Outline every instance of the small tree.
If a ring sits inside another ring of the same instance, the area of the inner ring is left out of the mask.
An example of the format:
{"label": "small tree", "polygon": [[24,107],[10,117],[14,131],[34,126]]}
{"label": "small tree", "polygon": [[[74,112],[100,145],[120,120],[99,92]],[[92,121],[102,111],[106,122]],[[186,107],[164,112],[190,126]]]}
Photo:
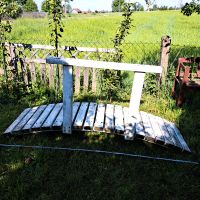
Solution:
{"label": "small tree", "polygon": [[27,0],[17,0],[16,2],[20,5],[22,6],[26,4]]}
{"label": "small tree", "polygon": [[0,56],[0,64],[3,63],[5,79],[7,83],[8,78],[7,73],[7,65],[5,57],[7,56],[7,54],[4,43],[7,41],[7,34],[11,32],[12,28],[10,19],[13,18],[17,18],[22,12],[22,8],[15,2],[8,1],[6,2],[2,0],[0,0],[0,42],[1,40],[0,47],[0,51],[2,56]]}
{"label": "small tree", "polygon": [[[124,10],[122,15],[123,19],[120,24],[115,35],[114,39],[112,40],[114,45],[114,52],[111,56],[111,60],[115,62],[121,62],[123,58],[124,54],[123,53],[122,46],[124,42],[126,37],[129,33],[131,26],[132,21],[131,16],[133,12],[132,8],[134,4],[130,3],[124,3],[123,6],[123,10]],[[110,70],[103,70],[101,74],[102,74],[102,78],[101,89],[103,93],[106,93],[107,97],[112,101],[114,96],[115,97],[119,97],[122,86],[123,85],[120,71]]]}
{"label": "small tree", "polygon": [[42,11],[47,12],[49,11],[49,0],[45,0],[42,2],[41,9]]}
{"label": "small tree", "polygon": [[23,5],[24,11],[29,12],[38,11],[38,8],[36,3],[32,0],[27,0],[24,6]]}
{"label": "small tree", "polygon": [[112,11],[115,12],[121,12],[123,8],[123,6],[125,2],[125,0],[113,0],[112,5]]}
{"label": "small tree", "polygon": [[200,14],[200,0],[194,0],[190,3],[186,3],[182,8],[181,11],[184,15],[189,16],[193,14],[194,13]]}

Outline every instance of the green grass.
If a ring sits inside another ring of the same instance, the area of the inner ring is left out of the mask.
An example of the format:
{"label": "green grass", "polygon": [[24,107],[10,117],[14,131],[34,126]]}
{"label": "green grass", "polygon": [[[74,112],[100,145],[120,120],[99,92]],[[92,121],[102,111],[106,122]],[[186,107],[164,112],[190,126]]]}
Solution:
{"label": "green grass", "polygon": [[[179,164],[161,161],[157,161],[117,156],[110,156],[90,153],[70,152],[44,150],[0,148],[0,191],[1,199],[93,199],[162,199],[191,199],[200,199],[199,191],[200,187],[199,181],[200,173],[200,167],[188,164]],[[200,124],[199,116],[200,108],[196,102],[190,106],[186,105],[182,108],[177,108],[173,100],[166,98],[160,98],[144,94],[142,100],[141,109],[166,118],[176,123],[179,127],[184,137],[193,153],[191,154],[181,152],[174,149],[168,149],[140,141],[125,141],[120,137],[115,137],[103,134],[77,133],[69,136],[65,136],[57,132],[32,134],[14,137],[0,136],[0,143],[13,144],[36,145],[79,148],[93,149],[97,149],[163,157],[169,158],[191,160],[200,162]],[[24,108],[38,103],[39,102],[21,101],[25,104],[14,104],[0,105],[0,132],[3,132],[10,123]],[[31,162],[27,162],[30,158]]]}
{"label": "green grass", "polygon": [[[192,165],[140,159],[116,156],[108,156],[99,154],[42,150],[0,148],[0,199],[5,200],[50,199],[107,199],[121,200],[126,199],[200,199],[200,167]],[[192,104],[187,103],[181,108],[177,108],[174,101],[168,95],[163,93],[156,96],[144,93],[141,102],[141,110],[160,116],[176,123],[192,151],[190,154],[158,146],[140,141],[125,141],[121,138],[103,134],[79,133],[66,136],[56,132],[33,134],[9,137],[0,134],[0,143],[11,144],[37,145],[78,148],[97,149],[163,157],[169,158],[191,160],[200,162],[200,114],[199,96],[194,97]],[[127,52],[135,55],[133,62],[152,63],[159,61],[156,57],[159,47],[160,37],[167,34],[172,37],[173,44],[183,46],[181,45],[199,46],[198,37],[199,39],[200,15],[194,15],[189,18],[184,16],[177,11],[168,11],[164,12],[138,12],[133,14],[134,24],[131,33],[127,38],[126,42],[138,42],[143,48],[136,45]],[[79,46],[111,46],[110,39],[114,37],[115,31],[122,17],[117,14],[106,14],[104,15],[74,15],[64,20],[65,28],[65,33],[62,39],[62,44],[71,44]],[[13,31],[10,37],[15,42],[49,44],[47,19],[17,19],[13,24]],[[44,103],[51,101],[49,96],[40,94],[44,92],[41,88],[36,95],[23,98],[17,103],[0,104],[0,133],[2,133],[24,108]],[[172,52],[173,56],[169,63],[173,63],[180,48],[176,47]],[[122,102],[117,101],[113,103],[127,105],[127,99]],[[154,44],[145,45],[146,42]],[[198,53],[198,49],[192,51]],[[146,54],[150,49],[150,54]]]}
{"label": "green grass", "polygon": [[[200,25],[200,15],[193,15],[190,17],[183,16],[179,11],[157,11],[155,12],[137,12],[133,14],[133,26],[130,31],[130,35],[127,37],[126,42],[136,43],[134,42],[155,43],[160,42],[160,38],[164,35],[170,35],[172,39],[173,44],[178,45],[200,45],[200,42],[196,39],[200,37],[199,29]],[[122,19],[121,14],[112,13],[110,14],[100,14],[96,15],[92,14],[86,15],[72,15],[72,17],[66,17],[64,20],[65,30],[61,41],[64,45],[68,42],[81,44],[82,43],[86,45],[88,43],[89,46],[96,43],[105,46],[113,44],[109,42],[114,36],[117,28],[119,24]],[[35,43],[39,42],[49,44],[49,31],[48,26],[47,19],[39,19],[21,18],[13,21],[13,29],[12,33],[10,37],[13,41],[18,41],[30,43]]]}
{"label": "green grass", "polygon": [[[124,57],[123,62],[158,64],[160,57],[160,40],[163,35],[169,35],[172,39],[172,43],[170,59],[170,63],[174,64],[178,56],[197,56],[200,48],[200,43],[198,39],[200,36],[199,30],[200,24],[200,15],[195,14],[190,17],[183,16],[179,11],[158,11],[154,12],[135,12],[132,17],[133,19],[133,26],[130,31],[130,33],[127,37],[123,46]],[[109,48],[113,47],[112,39],[114,38],[117,28],[119,25],[122,18],[121,14],[115,13],[108,14],[103,14],[73,15],[70,17],[66,16],[63,22],[64,26],[64,32],[60,42],[61,45],[96,47]],[[50,44],[50,32],[48,26],[48,22],[47,18],[41,19],[21,18],[13,21],[13,31],[9,36],[9,40],[17,43],[40,44]]]}

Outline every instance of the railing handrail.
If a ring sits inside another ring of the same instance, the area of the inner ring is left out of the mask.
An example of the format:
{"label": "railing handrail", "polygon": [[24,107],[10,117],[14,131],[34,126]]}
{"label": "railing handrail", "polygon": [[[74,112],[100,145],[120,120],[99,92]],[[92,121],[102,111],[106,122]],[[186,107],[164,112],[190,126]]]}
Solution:
{"label": "railing handrail", "polygon": [[70,58],[54,57],[50,56],[46,58],[46,62],[49,64],[58,64],[66,66],[89,67],[88,68],[108,69],[109,69],[125,71],[139,72],[148,73],[162,73],[162,68],[161,66],[149,65],[134,64],[124,63],[111,62],[103,61],[98,61],[79,59]]}
{"label": "railing handrail", "polygon": [[134,77],[132,89],[130,102],[129,106],[129,110],[132,114],[139,111],[139,108],[140,102],[143,86],[145,75],[146,72],[153,73],[159,73],[163,72],[161,66],[145,65],[136,64],[120,63],[114,62],[96,61],[79,59],[69,58],[53,57],[49,56],[45,61],[49,64],[55,64],[62,65],[63,67],[63,133],[71,133],[72,131],[72,111],[73,99],[72,101],[73,93],[73,72],[72,68],[73,66],[82,67],[94,68],[105,69],[112,69],[117,70],[130,71],[135,72]]}

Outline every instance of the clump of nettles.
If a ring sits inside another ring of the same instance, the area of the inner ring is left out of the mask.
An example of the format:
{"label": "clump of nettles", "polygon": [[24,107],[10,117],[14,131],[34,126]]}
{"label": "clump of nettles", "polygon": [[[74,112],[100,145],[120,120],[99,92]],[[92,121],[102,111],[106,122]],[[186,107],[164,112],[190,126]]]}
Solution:
{"label": "clump of nettles", "polygon": [[[129,33],[129,31],[131,27],[132,22],[131,15],[133,14],[133,10],[131,9],[133,5],[132,3],[124,3],[123,8],[123,19],[120,24],[115,35],[114,39],[112,40],[114,45],[114,51],[112,55],[111,56],[111,60],[114,62],[121,62],[123,58],[124,54],[122,49],[122,45],[124,42],[126,37]],[[122,84],[121,71],[111,70],[103,70],[101,73],[102,78],[101,89],[102,94],[105,94],[110,101],[112,102],[113,98],[118,98],[120,95]]]}

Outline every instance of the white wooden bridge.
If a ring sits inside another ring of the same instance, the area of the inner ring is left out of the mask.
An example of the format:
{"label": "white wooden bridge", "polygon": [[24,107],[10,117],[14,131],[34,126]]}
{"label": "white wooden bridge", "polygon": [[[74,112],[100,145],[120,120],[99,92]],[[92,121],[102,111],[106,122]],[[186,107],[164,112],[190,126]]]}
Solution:
{"label": "white wooden bridge", "polygon": [[[85,131],[95,131],[108,133],[119,134],[125,137],[125,139],[131,140],[135,138],[143,139],[143,140],[167,146],[173,146],[185,151],[191,152],[178,129],[174,124],[166,120],[148,113],[140,111],[139,110],[140,101],[144,82],[145,73],[161,73],[163,69],[159,66],[145,65],[109,62],[95,61],[70,58],[65,59],[63,58],[47,57],[47,63],[52,64],[63,65],[63,103],[44,105],[32,108],[25,109],[11,125],[6,129],[5,134],[17,134],[27,132],[31,132],[57,130],[62,130],[62,134],[70,134],[74,131],[78,130]],[[120,70],[134,72],[134,78],[129,107],[122,107],[118,105],[106,104],[98,104],[94,102],[73,102],[73,82],[72,67],[78,67]]]}

